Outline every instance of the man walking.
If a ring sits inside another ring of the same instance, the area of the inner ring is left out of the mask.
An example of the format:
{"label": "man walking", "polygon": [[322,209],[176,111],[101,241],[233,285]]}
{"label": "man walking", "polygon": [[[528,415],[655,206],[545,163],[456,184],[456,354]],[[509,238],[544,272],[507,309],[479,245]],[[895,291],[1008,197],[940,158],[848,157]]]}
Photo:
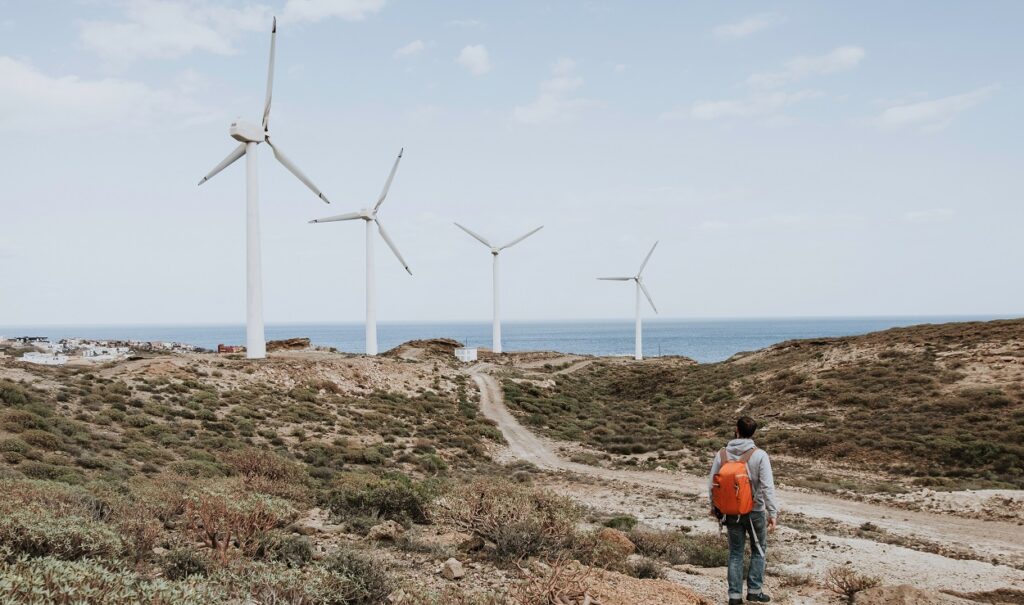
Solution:
{"label": "man walking", "polygon": [[737,421],[734,438],[714,457],[709,478],[709,491],[713,515],[727,528],[729,548],[728,577],[729,605],[742,605],[744,570],[743,562],[746,538],[750,537],[751,553],[749,572],[746,577],[748,602],[770,602],[771,598],[762,591],[764,577],[767,532],[775,530],[778,513],[772,467],[767,453],[757,448],[752,438],[758,425],[751,417],[743,416]]}

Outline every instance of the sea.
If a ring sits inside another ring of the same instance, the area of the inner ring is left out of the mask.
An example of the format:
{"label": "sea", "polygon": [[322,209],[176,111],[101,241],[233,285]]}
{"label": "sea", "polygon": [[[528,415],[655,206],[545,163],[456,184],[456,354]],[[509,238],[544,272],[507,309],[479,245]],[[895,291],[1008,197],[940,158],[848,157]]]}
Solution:
{"label": "sea", "polygon": [[[683,355],[704,363],[724,360],[739,352],[756,350],[787,340],[855,335],[902,326],[960,321],[986,321],[1010,316],[930,316],[926,317],[863,317],[728,319],[651,319],[644,322],[643,346],[645,357]],[[549,351],[606,356],[632,355],[634,346],[634,326],[632,321],[503,321],[503,345],[505,351]],[[237,325],[101,325],[0,326],[0,336],[45,336],[51,339],[74,338],[180,342],[215,350],[218,344],[245,344],[245,326]],[[382,351],[413,339],[452,338],[470,346],[491,347],[491,322],[447,323],[394,322],[378,324],[378,341]],[[267,340],[306,336],[316,345],[332,347],[345,352],[363,352],[364,330],[362,323],[287,323],[266,325]]]}

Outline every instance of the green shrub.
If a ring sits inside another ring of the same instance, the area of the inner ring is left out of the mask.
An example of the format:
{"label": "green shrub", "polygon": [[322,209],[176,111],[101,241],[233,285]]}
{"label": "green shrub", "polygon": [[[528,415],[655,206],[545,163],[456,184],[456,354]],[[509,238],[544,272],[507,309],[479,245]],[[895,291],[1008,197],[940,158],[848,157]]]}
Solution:
{"label": "green shrub", "polygon": [[631,515],[622,515],[613,517],[603,522],[603,526],[627,532],[633,530],[639,521]]}
{"label": "green shrub", "polygon": [[22,558],[0,567],[0,603],[23,603],[27,605],[136,605],[142,603],[154,605],[202,605],[228,602],[228,596],[217,586],[200,584],[169,582],[161,579],[150,580],[129,569],[111,569],[96,561],[84,560],[71,562],[48,557],[33,559]]}
{"label": "green shrub", "polygon": [[680,532],[635,530],[629,533],[629,538],[636,546],[639,554],[665,561],[673,565],[687,563],[702,567],[721,567],[727,564],[729,551],[725,538],[716,534],[685,534]]}
{"label": "green shrub", "polygon": [[302,567],[312,561],[314,556],[313,544],[307,537],[290,534],[286,535],[276,534],[269,534],[261,543],[258,554],[271,561],[279,562],[291,567]]}
{"label": "green shrub", "polygon": [[63,440],[58,436],[46,431],[38,429],[30,429],[25,431],[21,434],[21,438],[28,444],[47,450],[58,450],[62,448],[63,444]]}
{"label": "green shrub", "polygon": [[19,433],[31,429],[45,429],[48,425],[46,419],[34,413],[23,410],[7,410],[0,418],[0,428],[13,433]]}
{"label": "green shrub", "polygon": [[23,440],[16,437],[9,438],[0,439],[0,452],[14,452],[22,454],[26,453],[29,449],[28,444]]}
{"label": "green shrub", "polygon": [[393,580],[380,564],[361,555],[342,549],[324,562],[324,567],[329,572],[341,580],[343,589],[335,596],[334,604],[342,605],[374,605],[382,602],[392,591],[395,585]]}
{"label": "green shrub", "polygon": [[74,560],[87,557],[112,557],[120,554],[123,550],[120,538],[112,529],[104,524],[82,516],[70,515],[58,515],[40,507],[33,506],[10,509],[0,516],[0,543],[9,549],[12,554],[39,557],[51,556],[59,559]]}
{"label": "green shrub", "polygon": [[187,548],[179,548],[171,551],[164,555],[161,562],[164,577],[170,580],[180,580],[195,576],[203,577],[209,574],[209,561],[204,557],[195,551]]}
{"label": "green shrub", "polygon": [[329,508],[337,515],[372,515],[401,522],[410,522],[423,523],[427,522],[426,506],[434,497],[438,490],[438,484],[430,481],[415,481],[407,476],[399,473],[388,473],[380,476],[364,473],[345,473],[335,479],[336,487],[329,495]]}

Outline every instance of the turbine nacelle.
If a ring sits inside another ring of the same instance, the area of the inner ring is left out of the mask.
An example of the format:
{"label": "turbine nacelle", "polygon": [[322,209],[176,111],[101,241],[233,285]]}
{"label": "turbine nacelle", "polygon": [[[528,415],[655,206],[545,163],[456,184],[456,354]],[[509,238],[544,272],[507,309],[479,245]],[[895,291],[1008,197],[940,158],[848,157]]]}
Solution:
{"label": "turbine nacelle", "polygon": [[237,120],[230,125],[229,134],[233,139],[243,143],[263,143],[268,137],[268,133],[262,126],[243,120]]}

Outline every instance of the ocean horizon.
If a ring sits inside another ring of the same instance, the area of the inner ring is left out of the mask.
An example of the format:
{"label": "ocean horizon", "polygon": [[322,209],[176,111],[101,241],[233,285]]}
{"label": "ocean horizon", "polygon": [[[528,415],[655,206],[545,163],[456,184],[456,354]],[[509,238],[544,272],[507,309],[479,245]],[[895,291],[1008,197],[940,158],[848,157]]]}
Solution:
{"label": "ocean horizon", "polygon": [[[704,363],[722,361],[740,352],[757,350],[786,340],[848,336],[919,324],[1006,319],[1013,315],[974,315],[970,316],[926,316],[704,319],[649,319],[644,321],[644,356],[683,355]],[[535,321],[505,321],[502,325],[504,350],[509,351],[552,351],[603,356],[632,355],[634,343],[633,321],[611,320],[539,320]],[[0,326],[1,336],[45,336],[53,340],[73,338],[180,342],[215,350],[218,344],[245,344],[245,324],[124,325],[50,325]],[[491,322],[475,322],[382,322],[378,324],[378,340],[382,351],[414,339],[451,338],[470,346],[491,347]],[[361,353],[364,346],[364,330],[362,322],[324,323],[267,323],[265,331],[268,340],[308,336],[316,346],[332,347],[344,352]]]}

